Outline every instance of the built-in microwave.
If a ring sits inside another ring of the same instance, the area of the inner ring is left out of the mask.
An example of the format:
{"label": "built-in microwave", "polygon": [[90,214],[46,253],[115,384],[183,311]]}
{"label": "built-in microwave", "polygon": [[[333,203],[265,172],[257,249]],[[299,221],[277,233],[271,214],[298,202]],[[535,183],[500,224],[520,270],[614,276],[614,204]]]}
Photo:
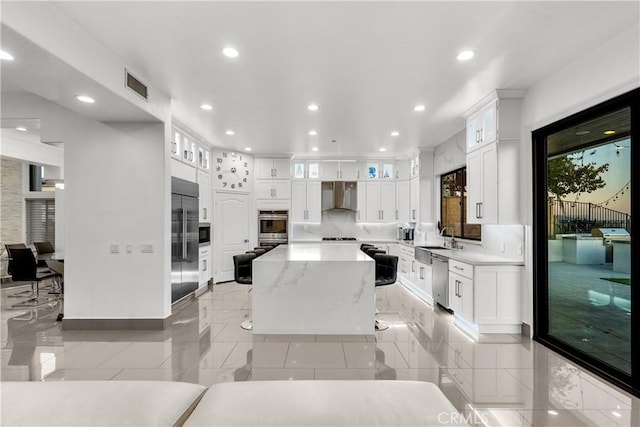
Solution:
{"label": "built-in microwave", "polygon": [[211,236],[211,227],[210,223],[200,223],[199,226],[199,242],[200,246],[205,246],[210,244]]}
{"label": "built-in microwave", "polygon": [[258,217],[258,239],[260,245],[277,244],[284,244],[288,243],[288,211],[260,211]]}

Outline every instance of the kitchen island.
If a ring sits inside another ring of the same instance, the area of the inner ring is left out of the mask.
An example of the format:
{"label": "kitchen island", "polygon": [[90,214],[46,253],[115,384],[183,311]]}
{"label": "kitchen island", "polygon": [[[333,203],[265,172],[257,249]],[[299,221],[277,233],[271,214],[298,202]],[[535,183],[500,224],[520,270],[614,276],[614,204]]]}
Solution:
{"label": "kitchen island", "polygon": [[359,244],[296,243],[277,247],[253,261],[253,285],[252,300],[253,332],[257,334],[373,334],[375,319],[375,261],[359,250]]}

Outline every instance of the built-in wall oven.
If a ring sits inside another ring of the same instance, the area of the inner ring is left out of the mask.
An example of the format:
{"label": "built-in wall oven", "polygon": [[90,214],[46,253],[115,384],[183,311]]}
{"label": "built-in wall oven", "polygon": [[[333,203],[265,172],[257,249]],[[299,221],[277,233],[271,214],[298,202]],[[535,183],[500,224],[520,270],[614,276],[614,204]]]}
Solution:
{"label": "built-in wall oven", "polygon": [[259,245],[284,244],[288,244],[288,211],[259,211],[258,220],[258,239]]}

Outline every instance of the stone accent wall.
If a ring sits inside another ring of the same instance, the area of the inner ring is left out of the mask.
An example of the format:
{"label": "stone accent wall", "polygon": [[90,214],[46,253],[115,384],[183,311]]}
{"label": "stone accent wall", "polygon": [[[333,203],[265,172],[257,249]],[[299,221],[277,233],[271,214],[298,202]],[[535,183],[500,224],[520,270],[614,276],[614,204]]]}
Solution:
{"label": "stone accent wall", "polygon": [[22,185],[22,176],[23,170],[21,161],[2,158],[0,165],[0,243],[3,245],[7,243],[15,243],[24,242],[23,218],[24,204],[24,199]]}

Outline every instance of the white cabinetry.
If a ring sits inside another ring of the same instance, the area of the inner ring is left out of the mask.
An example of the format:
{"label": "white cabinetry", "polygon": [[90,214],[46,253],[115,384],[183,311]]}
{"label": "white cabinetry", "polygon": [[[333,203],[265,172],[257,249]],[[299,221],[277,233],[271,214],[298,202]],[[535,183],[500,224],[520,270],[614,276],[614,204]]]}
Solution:
{"label": "white cabinetry", "polygon": [[411,207],[410,184],[410,180],[402,180],[396,182],[396,220],[399,222],[409,222],[411,219]]}
{"label": "white cabinetry", "polygon": [[468,153],[482,146],[497,141],[497,100],[493,100],[467,119],[467,151]]}
{"label": "white cabinetry", "polygon": [[356,222],[366,222],[367,220],[366,209],[367,211],[366,198],[366,191],[367,191],[366,187],[367,181],[357,181],[357,203]]}
{"label": "white cabinetry", "polygon": [[360,179],[362,162],[354,160],[326,160],[321,163],[321,179],[327,181],[353,181]]}
{"label": "white cabinetry", "polygon": [[395,221],[395,182],[376,182],[368,181],[366,184],[366,222],[390,222]]}
{"label": "white cabinetry", "polygon": [[432,266],[416,261],[415,283],[419,290],[426,294],[422,297],[432,301],[433,286]]}
{"label": "white cabinetry", "polygon": [[521,98],[524,92],[519,90],[497,90],[470,110],[467,121],[467,222],[478,224],[520,224],[519,203],[519,179],[520,173],[518,169],[519,159],[518,149],[520,140],[520,115]]}
{"label": "white cabinetry", "polygon": [[256,180],[256,199],[278,200],[289,200],[291,191],[290,186],[290,180]]}
{"label": "white cabinetry", "polygon": [[199,222],[211,222],[211,187],[210,174],[200,169],[197,173],[197,181],[199,188]]}
{"label": "white cabinetry", "polygon": [[[497,148],[496,144],[491,144],[472,153],[467,156],[467,223],[484,224],[496,224],[498,220]],[[511,201],[511,203],[516,203],[517,199]]]}
{"label": "white cabinetry", "polygon": [[291,196],[290,163],[288,158],[256,158],[254,162],[255,178],[255,192],[256,204],[258,209],[289,209]]}
{"label": "white cabinetry", "polygon": [[255,158],[255,171],[256,179],[290,179],[290,162],[288,158]]}
{"label": "white cabinetry", "polygon": [[449,302],[459,326],[471,335],[476,336],[480,333],[520,333],[521,318],[520,307],[520,291],[521,267],[508,265],[473,265],[450,259],[449,264]]}
{"label": "white cabinetry", "polygon": [[199,285],[202,286],[206,285],[212,277],[211,272],[211,255],[210,246],[206,246],[199,249]]}
{"label": "white cabinetry", "polygon": [[420,196],[420,186],[418,177],[415,177],[410,180],[410,222],[418,222],[419,218]]}
{"label": "white cabinetry", "polygon": [[293,166],[292,179],[320,179],[320,163],[316,160],[306,160],[298,159],[293,161]]}
{"label": "white cabinetry", "polygon": [[450,260],[449,283],[449,302],[451,310],[453,310],[456,315],[466,320],[473,322],[473,313],[474,309],[473,300],[473,294],[474,290],[473,285],[473,278],[471,277],[464,276],[451,270],[451,264],[452,260]]}
{"label": "white cabinetry", "polygon": [[416,268],[415,255],[414,248],[406,246],[401,244],[399,246],[400,252],[398,266],[398,274],[402,283],[410,286],[414,285],[415,279]]}
{"label": "white cabinetry", "polygon": [[419,219],[420,195],[419,188],[419,178],[417,177],[408,180],[396,181],[396,220],[400,222],[417,222]]}
{"label": "white cabinetry", "polygon": [[304,222],[319,223],[321,220],[321,181],[294,181],[291,186],[292,190],[292,195],[291,218],[292,222]]}

